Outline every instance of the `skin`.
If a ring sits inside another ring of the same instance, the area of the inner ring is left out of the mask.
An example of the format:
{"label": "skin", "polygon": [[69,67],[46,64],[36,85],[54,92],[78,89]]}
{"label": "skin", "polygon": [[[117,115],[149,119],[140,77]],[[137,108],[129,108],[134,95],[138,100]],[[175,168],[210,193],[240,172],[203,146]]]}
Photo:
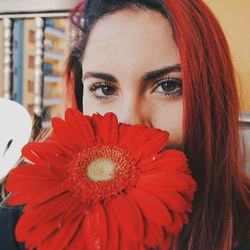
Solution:
{"label": "skin", "polygon": [[[117,116],[119,121],[128,124],[142,124],[170,132],[168,147],[165,148],[175,148],[182,149],[183,145],[183,105],[181,77],[179,50],[173,39],[173,33],[170,25],[166,19],[158,12],[148,10],[132,9],[125,9],[104,17],[96,23],[91,32],[87,44],[82,63],[83,67],[83,82],[84,86],[83,103],[83,110],[85,115],[91,115],[97,112],[101,114],[108,112],[114,112]],[[151,76],[147,80],[145,76],[149,73],[161,70],[170,66],[169,71],[159,76]],[[106,75],[99,75],[94,73],[101,73]]]}

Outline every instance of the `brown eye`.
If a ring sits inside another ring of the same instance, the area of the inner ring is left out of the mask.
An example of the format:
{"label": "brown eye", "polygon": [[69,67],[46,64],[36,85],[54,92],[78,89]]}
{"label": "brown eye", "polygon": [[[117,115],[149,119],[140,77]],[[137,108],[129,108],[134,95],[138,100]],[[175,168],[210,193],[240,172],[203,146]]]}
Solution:
{"label": "brown eye", "polygon": [[107,86],[102,86],[101,89],[103,94],[106,95],[113,95],[115,93],[115,89],[111,86],[105,85]]}
{"label": "brown eye", "polygon": [[116,87],[111,85],[112,84],[106,83],[101,82],[99,83],[95,83],[91,86],[89,87],[89,91],[94,94],[93,95],[96,99],[101,100],[107,100],[108,98],[113,96],[116,95],[117,90]]}
{"label": "brown eye", "polygon": [[179,87],[178,81],[177,81],[167,80],[169,81],[165,81],[160,84],[161,88],[162,86],[163,91],[169,92],[173,92],[177,87]]}
{"label": "brown eye", "polygon": [[156,93],[159,93],[164,95],[165,96],[171,97],[180,96],[182,95],[182,83],[181,79],[177,78],[167,78],[169,79],[164,79],[157,82],[157,87],[155,90]]}

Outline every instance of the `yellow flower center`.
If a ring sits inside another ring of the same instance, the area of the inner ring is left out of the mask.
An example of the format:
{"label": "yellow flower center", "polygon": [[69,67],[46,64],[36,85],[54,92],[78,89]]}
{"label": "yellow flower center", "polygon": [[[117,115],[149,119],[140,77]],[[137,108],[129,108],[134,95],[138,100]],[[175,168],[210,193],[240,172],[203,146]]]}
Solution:
{"label": "yellow flower center", "polygon": [[140,174],[140,170],[137,165],[131,154],[120,146],[116,145],[95,145],[95,146],[87,148],[78,152],[72,159],[72,160],[67,167],[67,178],[63,185],[70,191],[73,193],[73,196],[78,196],[84,203],[93,204],[100,201],[104,204],[108,204],[109,200],[113,198],[120,193],[125,193],[135,187]]}
{"label": "yellow flower center", "polygon": [[98,158],[91,162],[87,167],[87,176],[91,179],[96,182],[100,181],[104,181],[113,179],[115,176],[115,163],[112,161],[108,159],[102,158]]}

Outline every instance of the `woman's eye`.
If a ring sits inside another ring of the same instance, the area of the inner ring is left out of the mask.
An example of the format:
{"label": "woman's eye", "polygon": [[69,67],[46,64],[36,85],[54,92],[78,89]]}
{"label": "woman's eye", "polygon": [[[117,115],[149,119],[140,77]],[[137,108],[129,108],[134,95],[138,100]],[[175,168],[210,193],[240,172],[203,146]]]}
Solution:
{"label": "woman's eye", "polygon": [[110,96],[115,94],[116,90],[115,87],[106,83],[95,83],[89,87],[89,91],[94,94],[94,96],[98,99],[106,99]]}
{"label": "woman's eye", "polygon": [[154,91],[154,92],[162,94],[165,96],[175,97],[176,96],[181,96],[182,94],[182,83],[181,79],[177,78],[171,78],[167,79],[160,80],[156,83],[157,85],[157,86]]}

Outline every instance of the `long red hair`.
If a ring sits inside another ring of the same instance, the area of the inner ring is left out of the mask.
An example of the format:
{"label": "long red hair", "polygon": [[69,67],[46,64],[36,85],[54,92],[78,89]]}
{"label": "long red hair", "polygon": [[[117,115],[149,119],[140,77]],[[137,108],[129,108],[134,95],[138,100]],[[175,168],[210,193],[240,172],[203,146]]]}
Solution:
{"label": "long red hair", "polygon": [[[219,23],[206,5],[201,0],[165,0],[157,1],[166,8],[168,19],[174,31],[174,37],[180,51],[183,87],[184,109],[184,150],[189,160],[190,167],[198,185],[198,190],[193,204],[194,208],[190,218],[190,223],[186,225],[181,234],[175,239],[172,249],[177,250],[183,249],[194,250],[230,250],[234,244],[249,239],[250,225],[250,182],[245,173],[243,158],[240,149],[239,126],[238,122],[239,114],[239,103],[233,66],[227,42]],[[77,53],[80,43],[72,51],[69,57],[65,75],[66,77],[68,101],[74,106],[79,108],[81,104],[77,95],[76,86],[79,82],[79,69],[80,57]],[[83,13],[86,6],[83,0],[72,12],[72,20],[81,30],[79,13]],[[129,1],[133,2],[144,2],[142,1]],[[74,18],[78,17],[78,23]],[[85,35],[83,31],[83,40]]]}

